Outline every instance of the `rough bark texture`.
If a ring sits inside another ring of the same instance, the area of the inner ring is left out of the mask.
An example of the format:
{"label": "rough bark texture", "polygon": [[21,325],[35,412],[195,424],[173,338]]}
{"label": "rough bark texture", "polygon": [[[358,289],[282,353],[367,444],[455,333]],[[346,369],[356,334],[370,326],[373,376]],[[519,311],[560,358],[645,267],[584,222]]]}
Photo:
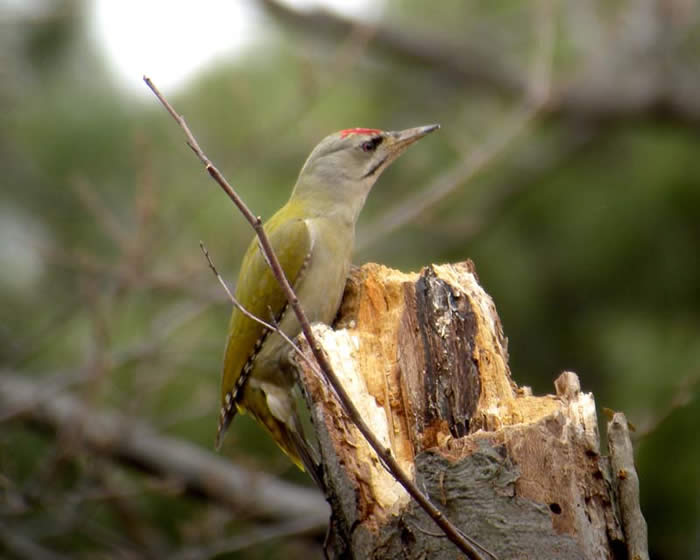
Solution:
{"label": "rough bark texture", "polygon": [[[513,382],[508,365],[507,343],[492,299],[482,290],[471,263],[425,267],[420,273],[405,274],[370,263],[352,273],[335,330],[320,325],[314,328],[338,375],[368,423],[401,464],[456,525],[502,559],[627,558],[628,554],[616,484],[621,477],[611,476],[609,458],[601,456],[593,396],[581,392],[578,378],[570,371],[555,380],[555,395],[536,397]],[[310,370],[301,368],[300,377],[310,406],[325,470],[328,497],[333,513],[327,548],[330,558],[459,558],[459,553],[384,469],[355,427],[346,417],[332,392]],[[641,514],[629,517],[638,525]]]}

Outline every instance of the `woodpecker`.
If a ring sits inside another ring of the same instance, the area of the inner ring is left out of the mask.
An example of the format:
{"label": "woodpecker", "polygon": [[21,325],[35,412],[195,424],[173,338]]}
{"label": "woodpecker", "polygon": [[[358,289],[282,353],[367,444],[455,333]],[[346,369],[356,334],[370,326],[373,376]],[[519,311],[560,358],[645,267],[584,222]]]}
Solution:
{"label": "woodpecker", "polygon": [[[339,308],[350,266],[357,220],[368,194],[381,173],[414,142],[437,129],[440,125],[430,125],[393,132],[367,128],[350,128],[329,135],[314,148],[302,168],[288,202],[263,225],[272,247],[310,322],[331,323]],[[237,411],[249,413],[266,428],[278,445],[300,469],[309,471],[312,476],[315,463],[311,449],[304,438],[293,392],[295,380],[290,368],[288,343],[277,333],[266,328],[234,307],[230,320],[224,358],[221,388],[221,404],[216,441],[217,449]],[[300,325],[261,251],[258,241],[254,237],[243,258],[235,293],[237,299],[247,311],[269,323],[273,321],[291,340],[301,332]]]}

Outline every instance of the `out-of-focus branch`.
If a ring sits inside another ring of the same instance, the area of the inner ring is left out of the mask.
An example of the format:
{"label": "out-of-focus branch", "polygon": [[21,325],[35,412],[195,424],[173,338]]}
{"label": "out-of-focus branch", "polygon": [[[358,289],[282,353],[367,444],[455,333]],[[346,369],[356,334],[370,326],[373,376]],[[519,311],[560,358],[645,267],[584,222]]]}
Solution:
{"label": "out-of-focus branch", "polygon": [[458,217],[451,219],[441,215],[437,211],[427,212],[418,219],[420,227],[429,228],[431,232],[453,237],[463,244],[498,223],[498,217],[503,215],[520,194],[541,185],[544,177],[553,170],[578,157],[594,144],[601,134],[599,127],[572,126],[563,133],[544,140],[534,139],[522,150],[509,160],[508,169],[504,176],[492,181],[487,181],[479,185],[479,191],[469,203]]}
{"label": "out-of-focus branch", "polygon": [[99,413],[88,408],[76,398],[47,391],[39,384],[3,370],[0,376],[0,416],[7,409],[20,409],[21,413],[14,416],[35,426],[57,432],[77,426],[81,443],[87,450],[165,479],[178,481],[185,492],[246,512],[252,518],[294,519],[302,517],[316,523],[315,527],[321,529],[327,524],[328,508],[321,495],[314,490],[292,485],[258,472],[247,471],[184,441],[158,434],[145,423],[129,419],[115,413]]}
{"label": "out-of-focus branch", "polygon": [[638,426],[633,438],[636,442],[645,438],[652,434],[676,411],[690,404],[697,398],[700,387],[700,371],[696,371],[683,377],[677,385],[676,389],[667,404],[659,409],[656,413],[649,418],[640,426]]}
{"label": "out-of-focus branch", "polygon": [[540,0],[536,14],[537,46],[534,53],[523,101],[496,132],[492,133],[483,144],[472,151],[460,161],[437,177],[427,187],[383,214],[380,219],[364,228],[356,244],[357,249],[361,250],[381,237],[389,234],[415,219],[463,185],[506,150],[510,143],[522,134],[533,121],[548,102],[551,89],[551,70],[553,54],[555,29],[555,10],[550,0]]}
{"label": "out-of-focus branch", "polygon": [[117,218],[114,212],[101,198],[92,184],[87,181],[84,177],[77,177],[73,182],[73,188],[78,198],[84,207],[92,214],[98,227],[123,251],[129,246],[130,236],[126,228]]}
{"label": "out-of-focus branch", "polygon": [[68,557],[56,553],[43,547],[20,533],[11,529],[2,522],[0,522],[0,545],[8,552],[19,558],[25,558],[28,560],[67,560]]}
{"label": "out-of-focus branch", "polygon": [[299,28],[309,33],[326,35],[335,37],[348,35],[353,29],[364,27],[372,27],[374,34],[372,38],[370,48],[384,54],[396,57],[432,69],[441,74],[445,74],[451,80],[477,87],[484,87],[508,96],[517,95],[526,89],[525,77],[518,75],[515,70],[506,66],[504,62],[495,59],[488,49],[471,44],[452,42],[423,32],[409,31],[381,24],[371,24],[336,14],[322,9],[298,10],[275,0],[257,0],[267,12],[283,23]]}
{"label": "out-of-focus branch", "polygon": [[[209,308],[209,304],[196,302],[181,302],[171,306],[155,316],[150,326],[150,335],[140,338],[136,342],[106,351],[101,358],[104,367],[114,370],[142,360],[153,358],[159,354],[172,334],[190,321],[197,318]],[[93,381],[95,376],[94,358],[89,358],[82,364],[75,365],[65,370],[55,371],[41,386],[46,393],[61,393]],[[57,326],[61,316],[57,320],[50,323],[48,328],[44,326],[23,344],[37,346],[34,342],[42,340],[44,334]],[[23,412],[22,407],[17,406],[4,410],[0,409],[0,423]],[[149,379],[164,378],[164,375],[151,375]],[[5,365],[9,369],[17,369],[16,365]],[[182,409],[178,413],[178,420],[182,421]]]}
{"label": "out-of-focus branch", "polygon": [[227,300],[218,290],[208,290],[200,287],[183,276],[182,270],[175,272],[144,271],[138,274],[122,264],[110,262],[88,252],[67,250],[59,246],[45,245],[37,248],[48,261],[57,265],[76,270],[87,274],[115,279],[129,286],[142,286],[154,289],[182,293],[194,299],[207,302],[221,303]]}
{"label": "out-of-focus branch", "polygon": [[286,538],[305,535],[315,531],[315,527],[311,526],[307,519],[301,518],[290,521],[285,521],[275,525],[254,528],[241,535],[219,539],[201,546],[185,548],[170,556],[170,560],[207,560],[222,554],[228,554],[252,547],[274,539]]}
{"label": "out-of-focus branch", "polygon": [[422,190],[389,209],[377,220],[365,226],[358,236],[356,250],[361,251],[381,238],[390,234],[406,224],[411,222],[452,193],[482,170],[506,149],[508,145],[524,131],[536,115],[537,110],[531,106],[525,106],[516,110],[498,131],[492,134],[483,145],[471,151],[469,155],[439,175]]}
{"label": "out-of-focus branch", "polygon": [[[684,125],[697,126],[700,122],[700,78],[693,68],[677,65],[672,68],[662,68],[670,57],[666,55],[657,58],[639,56],[624,45],[614,45],[605,53],[606,57],[618,57],[617,61],[587,67],[576,77],[557,87],[544,108],[545,113],[553,117],[590,119],[603,122],[649,117],[661,117]],[[493,48],[451,42],[440,36],[421,31],[399,29],[384,23],[371,23],[375,30],[374,38],[368,46],[370,52],[385,54],[430,68],[458,84],[484,88],[498,95],[509,97],[522,96],[529,88],[527,76],[511,68],[493,55]],[[274,0],[257,0],[266,11],[285,24],[300,28],[309,34],[338,36],[347,34],[348,30],[363,23],[323,10],[299,10]]]}

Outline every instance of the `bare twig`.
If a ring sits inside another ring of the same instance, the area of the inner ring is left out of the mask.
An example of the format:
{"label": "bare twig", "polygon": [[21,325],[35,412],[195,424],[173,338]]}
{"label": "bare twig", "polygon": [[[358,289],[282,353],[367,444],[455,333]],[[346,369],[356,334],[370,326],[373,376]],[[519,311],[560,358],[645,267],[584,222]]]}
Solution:
{"label": "bare twig", "polygon": [[0,543],[5,551],[19,558],[25,558],[29,560],[67,560],[68,557],[54,552],[45,548],[27,537],[20,532],[13,530],[0,521]]}
{"label": "bare twig", "polygon": [[[46,309],[43,317],[33,317],[33,330],[20,338],[13,341],[11,337],[6,337],[12,345],[10,356],[4,356],[4,367],[19,368],[26,366],[28,362],[35,358],[56,340],[51,334],[57,332],[59,325],[64,325],[71,321],[80,309],[76,294],[69,294],[61,301],[56,300],[53,305]],[[11,329],[6,322],[2,329]]]}
{"label": "bare twig", "polygon": [[[415,30],[408,31],[397,27],[373,22],[372,26],[375,30],[372,40],[372,47],[382,54],[409,60],[414,64],[427,67],[434,71],[448,76],[450,80],[475,87],[486,88],[507,96],[518,95],[524,88],[524,82],[515,69],[493,56],[493,49],[473,44],[467,44],[463,41],[451,42],[440,36]],[[267,11],[279,20],[317,35],[345,36],[355,27],[368,25],[368,23],[349,18],[321,9],[299,10],[276,0],[257,0]]]}
{"label": "bare twig", "polygon": [[123,367],[133,362],[148,358],[156,354],[167,340],[178,330],[188,323],[197,319],[211,307],[209,303],[197,302],[181,302],[172,305],[157,315],[150,325],[150,336],[146,336],[134,343],[112,351],[108,358],[111,366],[115,368]]}
{"label": "bare twig", "polygon": [[497,217],[503,215],[508,204],[514,200],[522,192],[542,184],[540,180],[555,168],[572,159],[595,143],[600,136],[600,129],[596,127],[571,126],[571,129],[560,135],[544,140],[533,139],[514,159],[514,163],[504,177],[500,177],[494,182],[488,181],[480,185],[479,192],[474,200],[470,200],[468,214],[460,214],[458,219],[446,220],[445,216],[438,216],[439,212],[428,212],[419,218],[418,222],[423,227],[430,227],[430,231],[460,238],[459,242],[463,244],[498,223]]}
{"label": "bare twig", "polygon": [[[542,112],[561,119],[584,118],[599,121],[625,121],[631,118],[660,117],[687,126],[696,127],[700,122],[700,98],[697,94],[700,84],[697,73],[693,67],[676,60],[671,72],[660,72],[657,68],[673,57],[665,53],[666,60],[655,57],[639,58],[639,48],[630,53],[628,36],[620,36],[604,52],[605,56],[615,58],[611,62],[596,68],[584,68],[577,77],[555,92]],[[484,89],[506,98],[515,98],[526,94],[529,86],[527,77],[503,60],[493,56],[494,46],[450,42],[440,35],[423,31],[407,30],[381,23],[374,23],[376,33],[370,46],[374,54],[389,55],[426,67],[447,77],[449,83]],[[299,10],[275,0],[257,0],[267,11],[285,23],[300,28],[314,35],[345,35],[352,26],[361,25],[357,20],[322,10]],[[640,88],[638,76],[640,70],[650,73],[650,79]],[[619,69],[616,74],[609,73],[610,68]]]}
{"label": "bare twig", "polygon": [[[158,352],[162,344],[177,330],[190,321],[198,317],[209,308],[209,304],[196,302],[188,305],[177,304],[157,316],[151,324],[151,337],[140,339],[136,342],[108,352],[101,360],[112,369],[118,369],[134,362],[148,358]],[[55,372],[43,381],[41,389],[48,399],[50,395],[60,393],[93,380],[97,372],[91,358],[85,363],[68,370]],[[0,410],[0,423],[9,420],[26,412],[21,402]],[[149,381],[156,379],[157,375],[148,376]]]}
{"label": "bare twig", "polygon": [[158,434],[149,426],[115,413],[96,413],[74,397],[44,391],[41,385],[3,370],[0,374],[0,411],[18,406],[24,411],[18,419],[28,421],[31,425],[60,432],[69,426],[81,426],[82,445],[90,451],[146,472],[156,474],[162,479],[178,481],[183,490],[193,496],[205,496],[210,500],[238,510],[244,510],[253,518],[295,519],[299,517],[314,520],[319,530],[327,524],[328,507],[319,493],[315,490],[292,485],[260,472],[247,471],[229,462],[184,441]]}
{"label": "bare twig", "polygon": [[[276,323],[269,323],[253,314],[248,310],[237,300],[220,274],[214,264],[204,244],[200,240],[200,247],[207,261],[208,265],[219,282],[222,286],[231,302],[247,317],[263,326],[265,328],[279,335],[312,370],[317,376],[324,377],[319,369],[317,364],[311,361],[307,355],[282,331]],[[272,317],[273,322],[275,317]]]}
{"label": "bare twig", "polygon": [[425,189],[406,199],[384,214],[373,223],[364,228],[356,244],[357,250],[362,250],[381,237],[388,235],[415,219],[466,183],[503,153],[511,142],[521,135],[549,102],[551,86],[550,82],[554,40],[554,24],[555,14],[550,0],[541,0],[538,6],[537,19],[538,39],[524,100],[506,120],[504,124],[479,147],[473,150],[463,159],[432,181]]}
{"label": "bare twig", "polygon": [[118,219],[114,213],[98,194],[93,186],[88,180],[83,177],[77,177],[72,184],[74,190],[80,201],[83,205],[95,218],[95,222],[112,241],[124,252],[128,247],[130,242],[130,236],[126,229]]}
{"label": "bare twig", "polygon": [[441,201],[475,176],[505,150],[508,145],[523,132],[533,119],[537,111],[530,104],[520,108],[508,118],[506,123],[481,146],[473,151],[453,167],[438,176],[423,190],[405,199],[399,204],[386,212],[378,219],[365,227],[359,236],[355,247],[359,251],[364,250],[380,238],[388,235],[416,219],[427,210]]}
{"label": "bare twig", "polygon": [[[343,88],[344,80],[352,79],[352,72],[373,38],[375,33],[375,28],[372,24],[358,23],[349,28],[346,36],[333,55],[333,60],[326,66],[327,70],[325,75],[317,79],[311,62],[303,67],[300,83],[304,90],[299,103],[287,108],[287,115],[266,129],[264,128],[255,133],[257,138],[264,139],[264,145],[273,151],[277,150],[277,146],[269,144],[271,140],[278,143],[288,140],[286,137],[293,134],[297,136],[311,125],[311,117],[320,100],[330,95],[334,90]],[[253,165],[267,154],[257,150],[257,156],[252,160]]]}
{"label": "bare twig", "polygon": [[195,284],[184,281],[182,269],[178,274],[148,270],[136,277],[133,270],[122,263],[115,264],[107,261],[91,253],[77,250],[70,250],[57,246],[47,244],[36,248],[48,260],[59,265],[93,275],[111,278],[128,285],[144,285],[150,288],[179,292],[183,293],[192,298],[210,302],[222,302],[226,299],[220,296],[220,291],[208,291],[201,289]]}
{"label": "bare twig", "polygon": [[102,465],[93,465],[92,471],[105,489],[104,499],[114,512],[119,520],[125,536],[140,553],[145,560],[156,560],[163,557],[162,547],[155,536],[153,527],[149,527],[138,511],[134,501],[125,498],[117,488],[113,488],[114,484]]}
{"label": "bare twig", "polygon": [[634,435],[633,440],[638,441],[647,437],[651,434],[676,411],[692,403],[697,397],[698,386],[700,385],[700,370],[683,377],[678,384],[671,398],[666,405],[660,408],[652,417],[647,419],[641,427],[640,425]]}
{"label": "bare twig", "polygon": [[[307,318],[271,246],[263,227],[261,218],[254,215],[219,171],[204,154],[188,127],[183,117],[177,113],[148,77],[144,76],[144,81],[183,130],[187,138],[187,143],[204,165],[207,171],[231,199],[254,229],[259,241],[261,249],[266,257],[271,268],[300,324],[302,330],[312,352],[318,363],[326,381],[333,389],[338,397],[346,413],[368,442],[386,468],[392,475],[444,532],[447,537],[463,552],[469,557],[479,560],[484,560],[477,542],[461,532],[418,488],[392,455],[390,450],[386,449],[365,422],[336,375],[321,347],[317,342]],[[492,556],[488,551],[483,551]]]}
{"label": "bare twig", "polygon": [[244,535],[219,539],[200,547],[190,547],[170,556],[170,560],[206,560],[225,553],[232,553],[276,539],[285,537],[300,536],[318,530],[306,519],[300,518],[290,521],[286,521],[275,525],[256,528],[246,531]]}
{"label": "bare twig", "polygon": [[552,71],[556,30],[556,19],[557,13],[553,4],[558,0],[539,0],[534,6],[535,14],[536,45],[527,83],[527,98],[536,107],[544,107],[549,101],[551,96],[552,82]]}

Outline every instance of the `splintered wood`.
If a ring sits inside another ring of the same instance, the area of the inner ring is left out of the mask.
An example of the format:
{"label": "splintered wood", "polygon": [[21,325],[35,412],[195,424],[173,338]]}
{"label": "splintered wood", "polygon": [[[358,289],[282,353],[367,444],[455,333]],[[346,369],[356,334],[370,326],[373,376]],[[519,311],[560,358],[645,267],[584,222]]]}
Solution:
{"label": "splintered wood", "polygon": [[[371,263],[352,272],[334,330],[318,324],[313,328],[335,371],[370,427],[418,484],[456,525],[501,558],[615,558],[615,552],[625,548],[606,456],[601,458],[594,400],[591,394],[582,393],[575,373],[563,373],[555,383],[556,394],[537,397],[527,387],[519,388],[512,380],[508,364],[507,341],[493,302],[480,285],[471,261],[454,265],[428,266],[419,273],[406,274]],[[301,366],[299,374],[311,412],[323,462],[328,497],[333,513],[326,553],[332,557],[377,558],[457,558],[457,552],[387,472],[342,409],[332,391],[309,369]]]}

